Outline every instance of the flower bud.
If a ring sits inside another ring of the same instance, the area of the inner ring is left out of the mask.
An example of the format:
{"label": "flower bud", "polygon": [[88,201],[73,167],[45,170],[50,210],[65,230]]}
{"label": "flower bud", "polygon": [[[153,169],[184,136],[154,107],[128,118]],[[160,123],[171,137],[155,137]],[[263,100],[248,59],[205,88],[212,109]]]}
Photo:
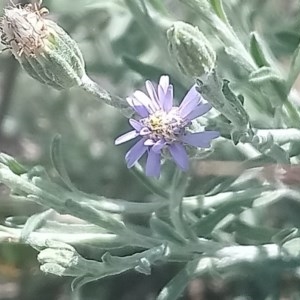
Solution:
{"label": "flower bud", "polygon": [[49,11],[38,4],[29,4],[22,7],[13,6],[5,9],[0,25],[1,33],[1,41],[13,54],[30,76],[43,83],[51,86],[57,89],[62,89],[69,88],[75,85],[80,85],[82,77],[85,73],[83,57],[75,41],[60,27],[54,22],[44,18]]}
{"label": "flower bud", "polygon": [[209,42],[203,34],[198,28],[186,23],[180,21],[175,23],[167,30],[167,35],[169,43],[169,49],[170,53],[176,60],[179,67],[184,74],[193,77],[200,77],[200,76],[210,72],[214,68],[216,60],[216,54],[214,50]]}
{"label": "flower bud", "polygon": [[51,273],[60,276],[64,275],[67,276],[77,276],[81,274],[83,269],[83,264],[84,258],[81,257],[73,247],[67,244],[59,242],[51,241],[51,248],[47,248],[41,251],[38,255],[38,260],[41,264],[41,270],[46,273]]}

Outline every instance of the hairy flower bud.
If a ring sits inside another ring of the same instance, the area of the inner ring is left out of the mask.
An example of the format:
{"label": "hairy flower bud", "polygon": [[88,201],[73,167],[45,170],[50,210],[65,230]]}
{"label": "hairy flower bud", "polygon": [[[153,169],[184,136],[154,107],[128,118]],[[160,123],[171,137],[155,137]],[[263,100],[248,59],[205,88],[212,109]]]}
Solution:
{"label": "hairy flower bud", "polygon": [[58,89],[62,89],[69,88],[75,85],[80,85],[82,76],[85,75],[84,62],[82,55],[75,41],[60,27],[54,22],[44,18],[48,11],[46,8],[41,7],[40,4],[29,4],[22,7],[12,6],[4,10],[4,15],[1,20],[0,27],[2,33],[1,38],[1,42],[6,45],[6,49],[10,49],[13,54],[30,76],[43,83]]}
{"label": "hairy flower bud", "polygon": [[208,73],[214,68],[216,59],[216,54],[214,50],[209,42],[203,34],[198,28],[186,23],[180,21],[175,23],[167,30],[167,35],[169,43],[169,49],[170,53],[175,59],[179,67],[184,74],[194,77],[198,77],[204,74]]}
{"label": "hairy flower bud", "polygon": [[44,249],[40,252],[38,256],[38,260],[41,264],[41,270],[46,273],[51,273],[60,276],[64,275],[67,276],[76,276],[80,275],[83,269],[85,259],[81,257],[73,247],[67,244],[61,242],[51,241],[47,241],[49,248]]}

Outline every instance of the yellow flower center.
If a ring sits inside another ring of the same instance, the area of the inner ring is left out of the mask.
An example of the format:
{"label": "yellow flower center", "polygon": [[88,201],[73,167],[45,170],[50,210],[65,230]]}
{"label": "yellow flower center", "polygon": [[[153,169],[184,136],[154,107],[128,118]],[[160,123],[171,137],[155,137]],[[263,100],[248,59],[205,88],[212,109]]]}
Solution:
{"label": "yellow flower center", "polygon": [[150,131],[150,138],[155,140],[164,139],[170,142],[176,140],[178,134],[182,133],[183,127],[183,120],[179,116],[175,107],[168,113],[161,110],[154,113],[150,115],[146,118],[141,121]]}

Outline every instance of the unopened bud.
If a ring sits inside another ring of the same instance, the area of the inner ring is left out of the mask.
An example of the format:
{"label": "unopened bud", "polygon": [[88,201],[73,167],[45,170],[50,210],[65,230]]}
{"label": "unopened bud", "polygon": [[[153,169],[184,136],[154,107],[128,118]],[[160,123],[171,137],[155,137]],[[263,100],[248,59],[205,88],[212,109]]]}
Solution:
{"label": "unopened bud", "polygon": [[69,88],[75,85],[80,85],[82,76],[85,74],[84,61],[81,53],[75,41],[60,27],[54,22],[44,18],[48,11],[46,8],[41,7],[40,4],[29,4],[22,7],[12,6],[4,10],[4,15],[0,20],[1,41],[13,54],[30,76],[43,83],[58,89],[62,89]]}
{"label": "unopened bud", "polygon": [[181,71],[186,75],[193,77],[199,77],[210,72],[214,68],[216,60],[216,54],[214,50],[209,42],[203,34],[198,28],[186,23],[180,21],[175,23],[171,26],[167,32],[167,35],[169,43],[169,49],[170,53],[175,59]]}
{"label": "unopened bud", "polygon": [[51,273],[60,276],[64,275],[69,276],[77,276],[81,274],[83,268],[82,263],[84,260],[76,251],[73,247],[67,244],[62,243],[53,241],[51,244],[52,248],[47,248],[41,251],[38,255],[38,260],[41,264],[41,270],[46,273]]}

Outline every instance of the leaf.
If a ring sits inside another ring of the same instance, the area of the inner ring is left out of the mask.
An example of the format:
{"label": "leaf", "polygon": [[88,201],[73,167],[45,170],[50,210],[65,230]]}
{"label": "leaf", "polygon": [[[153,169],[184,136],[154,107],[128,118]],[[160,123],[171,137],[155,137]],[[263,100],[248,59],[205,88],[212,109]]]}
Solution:
{"label": "leaf", "polygon": [[150,220],[150,227],[154,233],[155,233],[163,240],[165,240],[171,242],[175,244],[184,245],[186,244],[186,240],[174,230],[174,228],[167,223],[161,220],[154,214],[153,214]]}
{"label": "leaf", "polygon": [[113,259],[112,255],[108,252],[105,252],[102,256],[101,258],[102,262],[103,262],[108,265],[112,265],[113,263]]}
{"label": "leaf", "polygon": [[197,223],[192,226],[196,232],[198,236],[207,236],[212,232],[219,222],[223,220],[227,215],[231,214],[235,214],[239,213],[244,210],[244,208],[251,206],[254,200],[258,193],[251,193],[244,192],[240,194],[237,192],[234,198],[230,201],[228,200],[222,204],[214,211],[206,216],[201,218]]}
{"label": "leaf", "polygon": [[[231,185],[237,178],[239,176],[217,176],[217,178],[214,177],[214,178],[206,183],[205,184],[206,191],[206,196],[211,196],[216,195],[228,189]],[[210,190],[207,188],[210,187]]]}
{"label": "leaf", "polygon": [[225,22],[225,23],[229,24],[228,19],[223,8],[223,5],[222,0],[210,0],[211,5],[213,9],[219,18]]}
{"label": "leaf", "polygon": [[253,241],[260,243],[266,243],[270,242],[271,239],[279,230],[271,228],[264,227],[251,225],[238,219],[230,226],[234,227],[231,229],[232,228],[228,229],[233,232],[237,238],[239,238],[249,241],[250,244],[253,244]]}
{"label": "leaf", "polygon": [[145,258],[141,258],[138,265],[134,268],[136,271],[145,275],[151,275],[151,264],[148,259],[147,259],[144,257]]}
{"label": "leaf", "polygon": [[4,222],[5,225],[9,227],[16,228],[22,228],[28,219],[28,217],[24,216],[10,216],[12,217],[7,217]]}
{"label": "leaf", "polygon": [[80,203],[71,199],[67,199],[65,202],[65,206],[70,213],[77,217],[110,231],[115,232],[119,232],[124,230],[124,223],[116,218],[111,214],[98,210],[87,203]]}
{"label": "leaf", "polygon": [[286,196],[286,191],[284,190],[277,190],[275,191],[262,193],[262,195],[256,199],[255,199],[253,203],[253,207],[255,207],[266,206],[274,203],[280,200]]}
{"label": "leaf", "polygon": [[270,240],[279,245],[282,245],[288,241],[289,241],[292,239],[299,237],[299,229],[297,228],[286,228],[279,231],[279,232],[272,237],[272,239]]}
{"label": "leaf", "polygon": [[289,151],[289,157],[291,157],[298,156],[300,153],[300,141],[298,142],[291,143]]}
{"label": "leaf", "polygon": [[267,153],[267,155],[275,159],[276,159],[277,163],[284,164],[290,164],[290,160],[288,152],[283,149],[283,148],[276,144],[275,143]]}
{"label": "leaf", "polygon": [[229,46],[228,46],[224,48],[225,52],[239,69],[239,70],[243,76],[245,76],[250,73],[253,72],[254,68],[253,65],[248,62],[236,48]]}
{"label": "leaf", "polygon": [[[161,75],[167,74],[168,72],[164,69],[145,63],[131,56],[125,55],[122,58],[123,62],[132,70],[136,72],[142,76],[143,78],[155,81],[157,81]],[[171,80],[173,85],[176,87],[176,98],[181,99],[183,98],[187,91],[186,88],[181,82],[177,80],[173,77]]]}
{"label": "leaf", "polygon": [[256,70],[252,72],[249,76],[249,81],[253,83],[257,83],[259,84],[263,83],[267,81],[274,81],[281,84],[284,84],[284,80],[277,74],[276,74],[274,70],[270,67],[263,66]]}
{"label": "leaf", "polygon": [[78,290],[79,289],[86,284],[93,281],[97,280],[97,278],[90,276],[84,275],[79,277],[78,277],[73,280],[71,284],[71,287],[72,291]]}
{"label": "leaf", "polygon": [[249,117],[239,99],[234,93],[231,89],[229,85],[230,82],[224,78],[222,88],[222,92],[226,99],[227,100],[226,105],[227,105],[231,115],[231,121],[235,115],[236,125],[242,128],[248,125],[249,121]]}
{"label": "leaf", "polygon": [[295,238],[285,243],[284,242],[283,249],[286,251],[291,255],[295,257],[299,257],[300,253],[300,238]]}
{"label": "leaf", "polygon": [[271,103],[273,107],[277,108],[282,106],[282,104],[287,100],[285,82],[281,76],[275,72],[272,68],[263,66],[257,70],[253,71],[249,76],[249,82],[254,84],[257,88],[258,87],[262,94],[267,96],[270,99],[272,99]]}
{"label": "leaf", "polygon": [[266,46],[260,37],[257,32],[252,32],[250,36],[250,52],[257,65],[260,67],[273,65],[273,60],[270,56],[270,55],[267,51]]}
{"label": "leaf", "polygon": [[276,42],[278,43],[277,48],[282,48],[281,51],[287,52],[289,53],[295,49],[299,43],[300,37],[299,31],[298,30],[296,31],[284,30],[279,32],[278,32],[274,35],[278,41]]}
{"label": "leaf", "polygon": [[161,24],[155,20],[150,15],[147,7],[144,0],[125,0],[125,3],[135,19],[148,38],[153,42],[155,42],[162,52],[167,53],[167,43],[165,37],[165,32],[166,28],[161,28]]}
{"label": "leaf", "polygon": [[167,9],[164,4],[163,0],[149,0],[149,1],[153,7],[154,8],[158,11],[164,14],[167,14]]}
{"label": "leaf", "polygon": [[[89,261],[86,265],[87,269],[82,271],[87,272],[87,275],[81,276],[76,278],[72,283],[72,290],[78,289],[85,284],[89,282],[93,281],[110,276],[120,274],[131,269],[135,269],[135,270],[144,274],[150,274],[151,270],[151,265],[157,261],[162,260],[166,256],[167,250],[165,244],[131,255],[123,257],[110,256],[110,254],[106,254],[103,256],[104,262]],[[91,271],[88,270],[91,266]],[[89,275],[93,274],[93,276]]]}
{"label": "leaf", "polygon": [[[259,89],[261,95],[267,99],[273,108],[273,109],[276,108],[280,107],[288,101],[287,98],[285,83],[279,78],[276,78],[276,80],[274,80],[275,78],[270,81],[264,80],[258,81],[250,81],[248,82],[252,82],[255,88]],[[273,111],[272,114],[274,113]]]}
{"label": "leaf", "polygon": [[26,242],[31,233],[37,229],[43,226],[43,225],[46,221],[46,219],[52,215],[55,211],[51,209],[49,209],[41,213],[35,214],[28,218],[21,232],[20,240],[24,242]]}
{"label": "leaf", "polygon": [[72,183],[69,177],[67,172],[62,158],[61,143],[61,137],[60,135],[56,135],[53,139],[51,146],[51,158],[52,164],[55,169],[63,182],[66,186],[67,187],[72,191],[78,192],[78,190]]}
{"label": "leaf", "polygon": [[191,261],[188,263],[186,265],[175,277],[173,277],[171,281],[167,283],[167,284],[160,292],[156,300],[174,300],[179,299],[190,280],[193,275],[194,271],[197,267],[198,261],[200,260],[194,260],[196,261]]}
{"label": "leaf", "polygon": [[0,163],[1,163],[9,167],[11,171],[15,174],[19,175],[23,174],[27,172],[27,169],[18,162],[12,157],[4,153],[1,153],[0,156]]}
{"label": "leaf", "polygon": [[294,51],[290,65],[290,69],[289,70],[286,84],[287,92],[288,93],[291,89],[298,77],[300,70],[300,43],[295,51]]}
{"label": "leaf", "polygon": [[122,58],[123,62],[131,69],[144,77],[144,78],[153,79],[157,80],[159,77],[160,76],[165,73],[165,71],[161,69],[148,64],[144,63],[137,59],[133,57],[127,55],[123,55]]}

